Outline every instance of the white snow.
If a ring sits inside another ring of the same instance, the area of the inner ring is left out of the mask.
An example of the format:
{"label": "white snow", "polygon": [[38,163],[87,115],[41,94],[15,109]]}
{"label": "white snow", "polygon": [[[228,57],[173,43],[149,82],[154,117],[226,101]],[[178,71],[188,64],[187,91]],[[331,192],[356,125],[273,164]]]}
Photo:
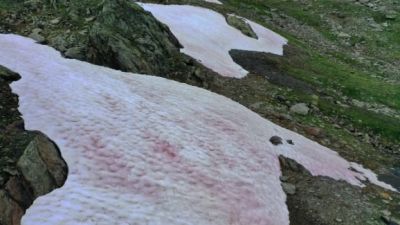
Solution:
{"label": "white snow", "polygon": [[137,3],[150,12],[160,21],[166,24],[184,47],[180,51],[198,60],[205,66],[213,70],[223,76],[238,78],[243,78],[249,73],[239,65],[235,63],[229,54],[230,50],[235,49],[264,52],[283,55],[283,46],[287,43],[286,39],[270,30],[254,22],[247,20],[246,21],[257,35],[258,39],[251,38],[243,34],[238,30],[227,23],[224,16],[218,13],[208,9],[199,7],[184,5],[165,5],[142,3]]}
{"label": "white snow", "polygon": [[[390,186],[375,180],[375,173],[343,159],[336,153],[302,136],[276,125],[237,103],[217,94],[198,88],[157,77],[126,73],[74,60],[62,58],[59,53],[49,47],[37,44],[32,40],[21,36],[0,34],[0,64],[21,74],[22,79],[12,85],[12,90],[20,96],[20,109],[25,120],[27,129],[41,130],[58,144],[69,167],[69,175],[65,186],[37,199],[22,220],[22,225],[111,225],[115,224],[162,225],[289,225],[288,211],[285,202],[286,197],[280,185],[280,170],[278,155],[284,155],[302,164],[314,175],[320,175],[344,180],[355,185],[364,186],[359,180],[371,179],[374,183],[393,190]],[[273,135],[293,140],[295,145],[284,144],[274,147],[268,140]],[[361,169],[360,173],[347,169],[350,167]]]}

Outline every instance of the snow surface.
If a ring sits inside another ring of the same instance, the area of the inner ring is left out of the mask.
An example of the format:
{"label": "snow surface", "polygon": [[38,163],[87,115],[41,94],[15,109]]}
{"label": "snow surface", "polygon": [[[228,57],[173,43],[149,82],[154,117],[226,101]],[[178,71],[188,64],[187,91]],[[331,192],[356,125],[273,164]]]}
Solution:
{"label": "snow surface", "polygon": [[[320,175],[344,180],[354,185],[364,186],[359,180],[369,179],[379,185],[394,190],[391,186],[377,181],[374,173],[342,158],[336,153],[302,136],[274,124],[230,99],[202,89],[157,77],[126,73],[74,60],[62,58],[58,52],[47,46],[36,44],[33,40],[15,35],[0,34],[0,64],[21,74],[22,79],[12,84],[12,90],[20,96],[20,108],[28,129],[43,131],[58,144],[69,167],[69,175],[65,186],[37,199],[22,220],[22,225],[110,225],[114,224],[161,225],[289,225],[288,211],[285,203],[286,197],[280,185],[280,168],[278,156],[283,155],[299,162],[314,175]],[[286,144],[274,146],[268,141],[273,134],[294,141],[294,145]],[[360,173],[352,171],[349,167],[360,169]]]}
{"label": "snow surface", "polygon": [[251,38],[243,34],[238,30],[227,23],[224,16],[218,13],[208,9],[199,7],[184,5],[165,5],[142,3],[137,3],[150,12],[159,20],[167,25],[183,46],[182,52],[198,60],[205,66],[213,70],[223,76],[238,78],[243,78],[249,73],[239,65],[235,63],[229,54],[230,50],[235,49],[264,52],[283,55],[283,46],[287,43],[286,39],[270,30],[256,23],[249,20],[244,19],[252,28],[257,35],[258,39]]}

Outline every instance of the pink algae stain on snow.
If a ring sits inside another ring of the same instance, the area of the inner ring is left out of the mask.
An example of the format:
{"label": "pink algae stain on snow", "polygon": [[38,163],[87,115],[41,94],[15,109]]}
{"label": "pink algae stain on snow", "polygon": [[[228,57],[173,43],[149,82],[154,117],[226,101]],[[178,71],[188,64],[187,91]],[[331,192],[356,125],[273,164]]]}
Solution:
{"label": "pink algae stain on snow", "polygon": [[161,154],[170,160],[176,160],[178,159],[178,155],[179,153],[176,147],[171,144],[167,141],[163,140],[154,142],[154,149],[153,149],[156,154]]}
{"label": "pink algae stain on snow", "polygon": [[[40,129],[57,142],[70,168],[70,174],[64,187],[38,199],[23,218],[22,225],[87,224],[128,224],[134,221],[139,224],[163,224],[184,225],[188,224],[243,225],[289,225],[289,219],[284,195],[279,182],[280,171],[278,155],[282,154],[296,160],[316,175],[321,175],[343,180],[356,185],[362,185],[357,178],[368,179],[377,184],[390,188],[376,180],[372,172],[342,159],[335,153],[299,135],[277,126],[231,100],[204,90],[160,78],[119,72],[77,61],[64,59],[53,50],[45,46],[34,44],[32,40],[12,35],[0,35],[0,64],[22,74],[22,80],[13,85],[13,90],[20,95],[21,109],[28,129]],[[273,135],[294,140],[295,145],[272,146],[267,139]],[[355,167],[360,173],[349,170],[350,165]]]}

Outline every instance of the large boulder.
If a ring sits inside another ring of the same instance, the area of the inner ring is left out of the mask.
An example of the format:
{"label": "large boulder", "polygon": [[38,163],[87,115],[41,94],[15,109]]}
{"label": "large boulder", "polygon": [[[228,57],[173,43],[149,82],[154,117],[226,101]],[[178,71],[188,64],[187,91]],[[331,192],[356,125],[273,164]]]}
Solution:
{"label": "large boulder", "polygon": [[97,18],[89,33],[88,54],[87,53],[88,61],[98,64],[125,71],[138,72],[150,74],[162,74],[168,72],[174,63],[174,59],[179,53],[179,43],[171,33],[167,27],[156,20],[150,13],[146,12],[139,6],[131,1],[121,0],[108,0],[104,2],[101,10],[97,16]]}
{"label": "large boulder", "polygon": [[23,152],[17,163],[17,167],[26,181],[29,183],[32,189],[34,197],[38,197],[45,194],[54,189],[63,185],[67,174],[67,170],[66,163],[62,160],[60,152],[54,143],[50,141],[47,137],[40,133],[38,133],[28,145]]}

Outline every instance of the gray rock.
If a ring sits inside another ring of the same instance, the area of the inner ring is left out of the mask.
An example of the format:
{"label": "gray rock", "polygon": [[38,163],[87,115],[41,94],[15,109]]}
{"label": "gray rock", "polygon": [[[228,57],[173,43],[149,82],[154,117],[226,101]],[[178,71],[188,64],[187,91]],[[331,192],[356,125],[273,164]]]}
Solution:
{"label": "gray rock", "polygon": [[235,15],[229,14],[226,18],[227,23],[240,31],[245,35],[255,39],[258,39],[258,37],[251,27],[244,19],[239,17]]}
{"label": "gray rock", "polygon": [[352,36],[348,34],[343,32],[339,32],[338,35],[339,38],[349,38]]}
{"label": "gray rock", "polygon": [[288,181],[289,178],[286,176],[280,176],[280,180],[281,182],[285,182]]}
{"label": "gray rock", "polygon": [[400,225],[400,221],[397,220],[397,219],[389,217],[389,216],[382,215],[381,218],[385,223],[385,224],[390,225]]}
{"label": "gray rock", "polygon": [[254,110],[260,109],[263,104],[263,102],[256,102],[250,105],[251,110],[252,109],[256,109]]}
{"label": "gray rock", "polygon": [[289,195],[293,195],[296,194],[296,187],[295,185],[290,183],[282,182],[282,184],[281,184],[283,189],[285,193]]}
{"label": "gray rock", "polygon": [[274,145],[278,145],[283,144],[282,139],[281,137],[277,136],[273,136],[268,140]]}
{"label": "gray rock", "polygon": [[308,114],[310,109],[309,108],[305,103],[299,103],[294,105],[290,108],[290,110],[291,112],[297,114],[303,115],[307,115]]}
{"label": "gray rock", "polygon": [[179,50],[180,44],[165,25],[159,22],[149,13],[145,11],[134,2],[122,0],[105,0],[99,13],[88,35],[89,39],[87,56],[87,60],[93,63],[114,68],[124,71],[137,72],[156,75],[167,74],[176,63],[176,55],[180,55]]}
{"label": "gray rock", "polygon": [[45,37],[38,33],[33,33],[33,32],[28,36],[37,42],[40,43],[44,43],[46,39],[45,38]]}
{"label": "gray rock", "polygon": [[60,23],[60,18],[56,18],[52,20],[50,20],[50,23],[54,25],[55,25],[59,23]]}
{"label": "gray rock", "polygon": [[66,178],[67,167],[65,163],[62,159],[60,153],[57,148],[48,138],[41,134],[38,134],[29,144],[17,163],[17,167],[24,177],[30,184],[33,191],[34,196],[38,197],[45,194],[54,189],[62,185]]}
{"label": "gray rock", "polygon": [[295,145],[294,144],[293,140],[287,140],[287,143],[291,145]]}
{"label": "gray rock", "polygon": [[83,47],[74,47],[67,49],[65,53],[64,52],[65,57],[70,58],[82,60],[85,59],[85,48]]}
{"label": "gray rock", "polygon": [[361,108],[365,107],[365,103],[355,99],[352,99],[352,102],[354,106]]}
{"label": "gray rock", "polygon": [[0,65],[0,78],[7,81],[16,81],[20,79],[21,78],[20,75]]}
{"label": "gray rock", "polygon": [[57,35],[59,36],[54,37],[49,40],[49,44],[61,52],[65,52],[67,49],[68,44],[66,39],[67,38],[62,35]]}
{"label": "gray rock", "polygon": [[382,216],[390,217],[391,216],[391,212],[387,210],[383,210],[380,212],[384,215]]}
{"label": "gray rock", "polygon": [[393,10],[388,11],[385,15],[385,18],[391,20],[392,20],[396,19],[397,15],[397,12]]}

